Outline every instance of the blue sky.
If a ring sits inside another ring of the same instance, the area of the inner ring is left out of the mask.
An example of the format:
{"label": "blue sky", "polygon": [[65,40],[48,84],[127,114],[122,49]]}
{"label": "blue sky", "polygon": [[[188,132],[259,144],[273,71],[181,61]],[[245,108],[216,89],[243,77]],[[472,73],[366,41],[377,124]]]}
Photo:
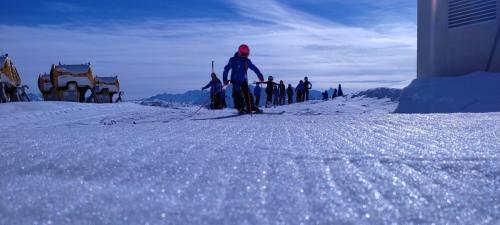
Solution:
{"label": "blue sky", "polygon": [[386,0],[373,1],[367,0],[256,0],[250,1],[216,0],[194,0],[172,1],[168,0],[120,1],[101,0],[45,1],[22,0],[8,2],[9,9],[0,14],[0,52],[9,53],[20,71],[24,82],[36,90],[36,78],[39,73],[48,72],[51,64],[61,62],[70,64],[91,62],[96,74],[102,76],[118,75],[129,99],[145,97],[163,92],[178,93],[203,86],[209,79],[211,60],[215,60],[217,72],[221,76],[223,67],[240,43],[248,43],[252,50],[251,58],[265,75],[273,75],[295,85],[304,76],[309,76],[318,89],[326,89],[340,82],[353,89],[362,89],[383,86],[398,86],[415,77],[416,59],[416,1]]}

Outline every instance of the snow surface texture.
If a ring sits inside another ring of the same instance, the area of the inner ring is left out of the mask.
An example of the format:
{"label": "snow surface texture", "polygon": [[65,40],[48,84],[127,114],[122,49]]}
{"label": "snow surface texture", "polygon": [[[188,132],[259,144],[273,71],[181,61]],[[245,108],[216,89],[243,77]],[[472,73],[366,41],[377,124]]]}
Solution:
{"label": "snow surface texture", "polygon": [[0,126],[4,128],[0,144],[0,224],[369,224],[500,224],[500,134],[500,114],[432,114],[424,115],[390,114],[398,104],[389,99],[341,98],[334,101],[323,102],[317,101],[272,109],[267,111],[286,111],[285,115],[249,115],[223,120],[195,121],[191,119],[210,118],[233,114],[230,110],[214,112],[203,110],[191,117],[198,107],[173,109],[143,106],[131,103],[104,105],[50,102],[0,104]]}
{"label": "snow surface texture", "polygon": [[426,79],[415,79],[408,87],[404,89],[400,99],[400,103],[396,110],[397,113],[449,113],[466,112],[470,113],[485,112],[500,112],[500,74],[479,72],[468,75],[457,77],[438,77]]}

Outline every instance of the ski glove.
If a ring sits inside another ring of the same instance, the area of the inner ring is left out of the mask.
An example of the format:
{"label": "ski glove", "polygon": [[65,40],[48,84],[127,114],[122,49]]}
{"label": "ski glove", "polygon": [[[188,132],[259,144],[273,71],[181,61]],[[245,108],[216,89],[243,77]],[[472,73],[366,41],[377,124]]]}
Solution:
{"label": "ski glove", "polygon": [[230,83],[229,82],[228,80],[224,80],[224,86],[226,86]]}

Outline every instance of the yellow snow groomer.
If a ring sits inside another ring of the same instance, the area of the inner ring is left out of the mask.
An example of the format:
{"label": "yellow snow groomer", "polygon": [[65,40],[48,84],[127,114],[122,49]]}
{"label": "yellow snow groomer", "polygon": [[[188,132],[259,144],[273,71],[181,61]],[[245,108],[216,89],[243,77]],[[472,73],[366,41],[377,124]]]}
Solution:
{"label": "yellow snow groomer", "polygon": [[21,86],[21,80],[18,72],[16,68],[7,54],[0,56],[0,103],[15,101],[29,101],[24,90],[25,86]]}
{"label": "yellow snow groomer", "polygon": [[56,99],[60,101],[85,102],[85,98],[86,92],[94,87],[94,80],[90,63],[86,64],[76,65],[64,65],[59,63],[58,65],[52,65],[50,75],[50,79],[53,87],[55,91]]}
{"label": "yellow snow groomer", "polygon": [[59,100],[55,89],[52,83],[51,78],[49,74],[40,74],[38,78],[38,85],[39,89],[43,96],[44,101],[57,101]]}
{"label": "yellow snow groomer", "polygon": [[113,96],[120,93],[120,86],[119,81],[117,76],[111,77],[98,77],[96,76],[94,80],[94,102],[97,103],[113,103]]}

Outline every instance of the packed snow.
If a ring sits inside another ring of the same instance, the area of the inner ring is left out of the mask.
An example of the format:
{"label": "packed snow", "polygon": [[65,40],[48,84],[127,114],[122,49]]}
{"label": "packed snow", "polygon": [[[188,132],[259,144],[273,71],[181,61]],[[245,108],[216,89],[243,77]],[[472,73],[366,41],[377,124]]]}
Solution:
{"label": "packed snow", "polygon": [[234,114],[233,110],[215,111],[201,110],[195,114],[198,107],[161,108],[128,103],[102,105],[53,102],[12,103],[0,105],[0,125],[3,129],[0,145],[0,224],[500,224],[500,121],[500,113],[466,114],[392,114],[399,103],[388,98],[346,97],[326,102],[316,101],[268,109],[268,113],[286,111],[283,115],[248,115],[218,120],[210,119]]}

